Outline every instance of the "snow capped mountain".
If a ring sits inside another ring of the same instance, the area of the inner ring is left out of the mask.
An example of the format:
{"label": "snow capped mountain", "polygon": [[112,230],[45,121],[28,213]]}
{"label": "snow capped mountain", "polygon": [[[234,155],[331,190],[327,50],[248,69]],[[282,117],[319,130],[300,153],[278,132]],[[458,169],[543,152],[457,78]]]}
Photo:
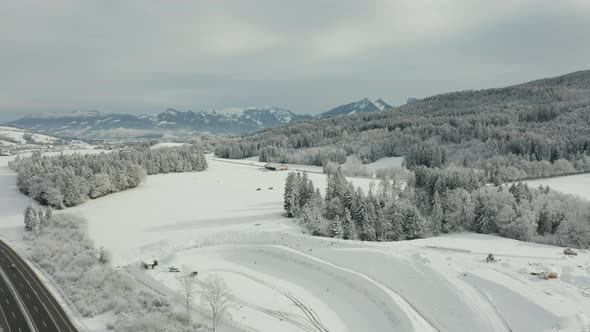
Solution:
{"label": "snow capped mountain", "polygon": [[377,106],[381,111],[393,108],[392,106],[387,103],[386,103],[381,97],[374,102],[375,106]]}
{"label": "snow capped mountain", "polygon": [[[276,107],[265,106],[257,107],[213,109],[205,111],[181,111],[170,108],[156,115],[138,115],[103,113],[98,111],[83,111],[48,113],[34,114],[6,124],[62,137],[92,139],[147,137],[166,134],[178,136],[189,135],[200,133],[223,134],[236,134],[253,132],[268,128],[284,125],[297,121],[313,119],[313,116],[296,114],[286,109]],[[317,116],[319,118],[385,110],[392,107],[381,99],[373,102],[365,98],[359,101],[340,106]]]}
{"label": "snow capped mountain", "polygon": [[382,99],[381,98],[374,102],[371,101],[367,98],[363,98],[362,100],[355,102],[339,106],[326,112],[319,114],[318,117],[322,118],[336,116],[346,115],[358,113],[362,113],[380,111],[393,108]]}
{"label": "snow capped mountain", "polygon": [[307,115],[297,115],[288,110],[274,107],[249,107],[245,108],[231,108],[217,109],[200,112],[186,111],[180,111],[170,108],[156,115],[146,115],[110,114],[93,111],[82,111],[58,113],[45,113],[28,116],[9,123],[14,126],[41,131],[64,137],[75,137],[96,139],[103,138],[117,138],[138,137],[146,135],[159,135],[163,134],[186,135],[204,132],[218,134],[230,134],[252,132],[276,126],[287,124],[291,122],[311,118]]}

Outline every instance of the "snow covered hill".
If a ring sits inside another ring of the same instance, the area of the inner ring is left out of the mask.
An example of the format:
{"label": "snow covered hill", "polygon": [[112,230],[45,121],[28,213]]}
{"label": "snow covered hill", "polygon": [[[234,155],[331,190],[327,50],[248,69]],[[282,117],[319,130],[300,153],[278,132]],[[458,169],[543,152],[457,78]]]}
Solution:
{"label": "snow covered hill", "polygon": [[59,147],[88,147],[87,143],[71,140],[66,140],[42,134],[31,132],[21,129],[5,126],[0,126],[0,155],[6,155],[15,154],[24,151],[38,149],[58,148]]}

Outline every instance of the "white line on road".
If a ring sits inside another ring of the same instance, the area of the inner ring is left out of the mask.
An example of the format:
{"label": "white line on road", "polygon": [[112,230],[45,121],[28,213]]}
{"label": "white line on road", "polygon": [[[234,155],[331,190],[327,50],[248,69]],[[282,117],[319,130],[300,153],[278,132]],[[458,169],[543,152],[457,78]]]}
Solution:
{"label": "white line on road", "polygon": [[36,306],[33,306],[35,311],[38,312],[38,310]]}
{"label": "white line on road", "polygon": [[12,312],[11,313],[14,319],[15,318],[16,318],[15,314],[16,313]]}

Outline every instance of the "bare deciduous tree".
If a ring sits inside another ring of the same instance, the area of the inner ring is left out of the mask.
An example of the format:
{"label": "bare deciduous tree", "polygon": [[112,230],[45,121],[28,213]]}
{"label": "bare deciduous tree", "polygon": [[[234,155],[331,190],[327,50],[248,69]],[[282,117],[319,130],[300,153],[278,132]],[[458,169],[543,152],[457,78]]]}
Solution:
{"label": "bare deciduous tree", "polygon": [[213,331],[215,332],[217,325],[226,312],[230,305],[231,297],[227,285],[223,279],[217,275],[212,275],[205,280],[204,282],[200,283],[201,288],[200,293],[202,302],[209,306],[212,316]]}
{"label": "bare deciduous tree", "polygon": [[189,272],[183,271],[182,275],[178,276],[178,281],[180,285],[186,301],[187,321],[187,326],[190,326],[190,314],[191,306],[190,306],[192,298],[195,293],[196,289],[196,278],[190,276]]}

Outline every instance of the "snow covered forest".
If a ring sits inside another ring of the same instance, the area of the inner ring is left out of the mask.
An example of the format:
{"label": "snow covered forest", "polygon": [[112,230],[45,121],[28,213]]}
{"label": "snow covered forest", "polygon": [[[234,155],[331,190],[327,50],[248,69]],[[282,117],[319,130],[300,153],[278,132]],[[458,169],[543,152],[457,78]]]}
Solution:
{"label": "snow covered forest", "polygon": [[207,169],[207,162],[202,149],[197,145],[153,150],[147,149],[142,149],[95,154],[79,154],[52,156],[44,156],[37,151],[30,157],[21,158],[18,155],[14,162],[10,162],[10,167],[18,173],[17,184],[20,191],[42,204],[59,209],[76,206],[85,202],[89,199],[93,199],[117,192],[136,187],[145,179],[146,175],[175,172],[182,172],[201,171]]}
{"label": "snow covered forest", "polygon": [[[185,316],[168,303],[157,298],[150,292],[142,290],[132,276],[124,270],[114,269],[111,264],[109,252],[101,248],[96,248],[87,233],[87,221],[81,217],[67,214],[47,215],[47,210],[30,207],[25,211],[25,235],[31,247],[30,258],[44,270],[53,279],[72,302],[77,310],[85,317],[91,317],[112,311],[114,316],[108,328],[117,332],[148,331],[174,332],[179,331],[208,331],[208,329],[197,323],[187,324]],[[40,221],[35,229],[29,229],[31,215],[34,220]]]}
{"label": "snow covered forest", "polygon": [[270,129],[257,133],[223,140],[215,151],[217,156],[227,158],[243,158],[258,155],[260,160],[323,166],[329,161],[343,163],[348,155],[356,155],[366,164],[384,157],[405,157],[407,166],[447,167],[453,165],[483,170],[488,182],[499,183],[524,179],[590,172],[590,71],[582,71],[562,76],[504,88],[450,93],[431,97],[387,111],[304,121]]}
{"label": "snow covered forest", "polygon": [[290,173],[286,179],[284,195],[284,207],[289,217],[297,217],[303,225],[315,235],[369,241],[387,241],[408,240],[446,233],[464,231],[498,235],[514,239],[581,248],[590,248],[590,204],[573,196],[551,191],[549,187],[534,189],[522,183],[496,187],[484,185],[480,176],[470,169],[443,169],[420,166],[415,171],[415,176],[403,190],[395,181],[382,180],[376,188],[371,188],[367,194],[347,181],[340,170],[329,174],[325,197],[315,188],[305,173]]}

